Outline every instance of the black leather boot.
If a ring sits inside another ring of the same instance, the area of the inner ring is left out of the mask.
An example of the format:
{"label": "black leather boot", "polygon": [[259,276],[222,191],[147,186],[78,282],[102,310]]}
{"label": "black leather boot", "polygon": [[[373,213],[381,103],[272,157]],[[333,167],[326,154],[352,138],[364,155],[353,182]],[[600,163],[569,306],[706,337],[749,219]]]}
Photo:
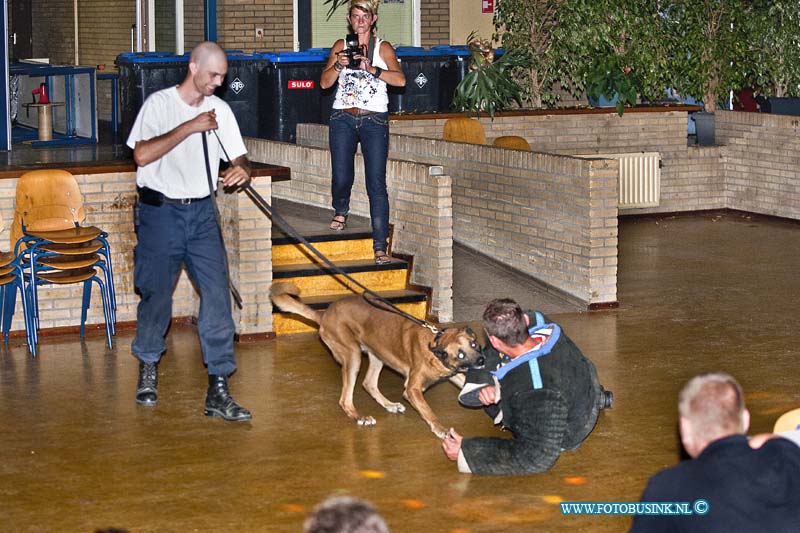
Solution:
{"label": "black leather boot", "polygon": [[136,403],[146,406],[155,406],[157,403],[157,396],[158,372],[156,363],[145,363],[140,361],[139,368],[139,374],[135,398]]}
{"label": "black leather boot", "polygon": [[218,416],[227,421],[245,421],[249,420],[253,417],[250,412],[236,403],[236,402],[230,395],[226,376],[221,376],[209,375],[209,385],[206,398],[204,415],[209,416]]}

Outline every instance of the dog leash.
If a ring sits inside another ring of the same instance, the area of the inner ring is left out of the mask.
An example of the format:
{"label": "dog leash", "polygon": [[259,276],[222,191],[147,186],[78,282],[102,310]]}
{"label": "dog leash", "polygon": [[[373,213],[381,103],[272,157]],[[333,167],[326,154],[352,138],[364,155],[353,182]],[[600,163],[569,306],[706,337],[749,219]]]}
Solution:
{"label": "dog leash", "polygon": [[[222,226],[221,219],[216,199],[211,172],[209,155],[208,150],[208,145],[205,132],[201,132],[202,142],[209,189],[210,196],[212,203],[217,224],[220,240],[222,246],[225,259],[225,269],[230,291],[237,306],[240,310],[243,308],[242,299],[238,290],[231,279],[230,274],[228,255],[222,230]],[[215,136],[218,134],[214,131]]]}
{"label": "dog leash", "polygon": [[[365,292],[362,295],[367,302],[377,308],[403,316],[416,324],[429,330],[435,335],[439,334],[440,330],[430,323],[415,317],[399,308],[352,277],[328,259],[325,255],[320,252],[291,226],[285,219],[275,212],[268,202],[249,183],[243,186],[243,190],[259,209],[272,219],[286,234],[300,242],[324,263],[330,269],[343,276]],[[226,158],[230,161],[230,157],[215,130],[211,130],[214,134]],[[368,296],[374,298],[372,301]]]}

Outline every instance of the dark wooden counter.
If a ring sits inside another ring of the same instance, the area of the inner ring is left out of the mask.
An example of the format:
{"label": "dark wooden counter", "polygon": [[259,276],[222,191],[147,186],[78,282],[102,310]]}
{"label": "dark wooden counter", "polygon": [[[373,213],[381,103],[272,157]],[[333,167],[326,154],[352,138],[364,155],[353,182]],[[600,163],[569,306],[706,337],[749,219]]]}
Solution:
{"label": "dark wooden counter", "polygon": [[[70,163],[43,163],[27,164],[0,168],[0,179],[18,178],[21,174],[33,170],[55,168],[66,170],[73,174],[79,175],[86,174],[103,174],[121,172],[133,172],[137,169],[135,163],[131,160],[117,160],[113,161],[86,161]],[[287,167],[262,163],[251,162],[253,177],[271,177],[272,181],[289,181],[292,171]]]}
{"label": "dark wooden counter", "polygon": [[[599,114],[616,114],[616,109],[612,107],[576,107],[570,108],[537,109],[500,111],[495,113],[494,117],[560,115]],[[677,111],[693,112],[702,110],[701,106],[687,105],[669,105],[653,106],[639,105],[634,107],[625,107],[624,113],[663,113]],[[406,114],[395,113],[390,115],[390,120],[433,120],[467,116],[476,117],[473,113],[457,112],[448,112],[444,113]],[[481,113],[477,118],[489,117],[488,113]]]}

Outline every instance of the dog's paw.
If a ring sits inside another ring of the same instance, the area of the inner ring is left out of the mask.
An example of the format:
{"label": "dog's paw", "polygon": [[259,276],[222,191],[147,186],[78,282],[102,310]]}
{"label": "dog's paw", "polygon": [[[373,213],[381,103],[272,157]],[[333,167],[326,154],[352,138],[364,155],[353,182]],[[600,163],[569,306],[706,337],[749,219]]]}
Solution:
{"label": "dog's paw", "polygon": [[386,411],[390,412],[391,413],[397,413],[401,414],[405,412],[406,408],[405,407],[402,403],[387,403],[385,406]]}
{"label": "dog's paw", "polygon": [[450,431],[444,428],[435,427],[437,428],[432,428],[432,432],[440,439],[443,440],[448,436],[449,432]]}
{"label": "dog's paw", "polygon": [[358,425],[361,426],[372,426],[376,425],[376,421],[373,417],[369,416],[365,417],[362,417],[357,420]]}

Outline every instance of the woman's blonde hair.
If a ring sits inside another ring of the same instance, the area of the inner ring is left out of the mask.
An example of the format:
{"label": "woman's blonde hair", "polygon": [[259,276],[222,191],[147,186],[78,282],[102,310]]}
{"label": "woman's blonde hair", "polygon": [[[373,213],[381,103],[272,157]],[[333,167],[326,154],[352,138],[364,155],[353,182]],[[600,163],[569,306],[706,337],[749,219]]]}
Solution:
{"label": "woman's blonde hair", "polygon": [[356,8],[369,13],[372,15],[377,15],[380,0],[351,0],[349,5],[348,14],[352,12],[353,9]]}

